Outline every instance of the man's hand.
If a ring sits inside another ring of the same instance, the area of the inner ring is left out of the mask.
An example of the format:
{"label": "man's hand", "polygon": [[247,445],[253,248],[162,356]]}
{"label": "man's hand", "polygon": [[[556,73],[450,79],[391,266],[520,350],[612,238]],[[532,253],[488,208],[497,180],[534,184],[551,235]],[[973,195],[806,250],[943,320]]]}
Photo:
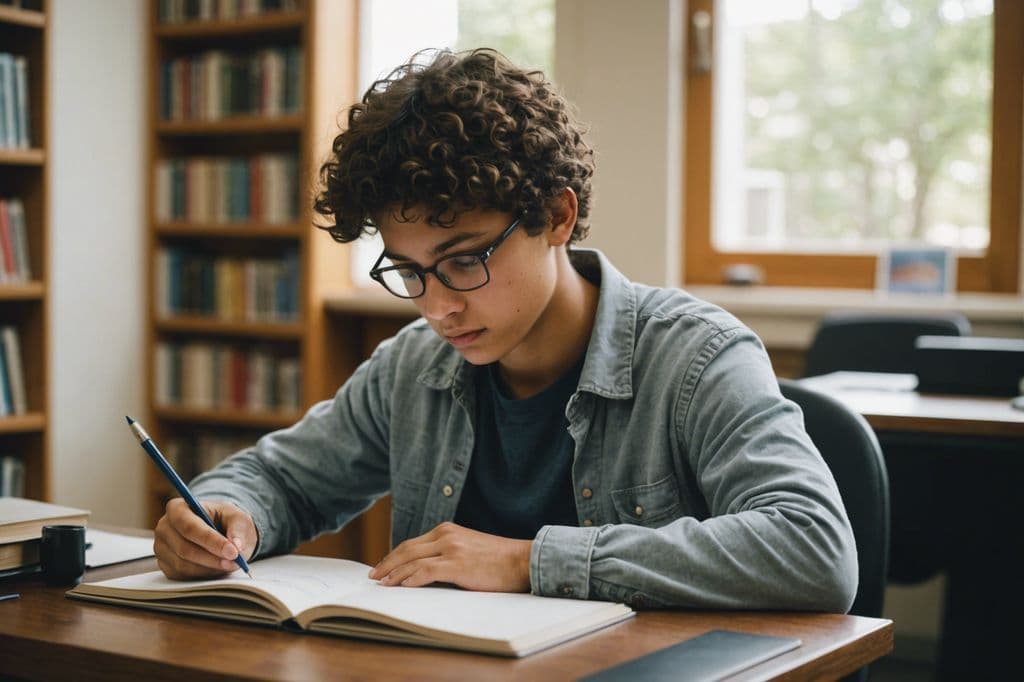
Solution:
{"label": "man's hand", "polygon": [[369,577],[378,580],[384,585],[415,587],[437,582],[454,584],[469,590],[504,592],[526,592],[530,590],[529,563],[532,541],[510,539],[479,532],[446,521],[426,534],[404,541],[390,553],[370,572]]}
{"label": "man's hand", "polygon": [[246,560],[251,556],[257,544],[258,534],[252,518],[233,504],[216,501],[201,501],[200,503],[217,526],[225,531],[223,535],[210,527],[190,509],[184,499],[176,498],[167,503],[164,516],[158,521],[155,531],[154,549],[159,567],[168,578],[180,580],[208,578],[226,574],[239,568],[234,560],[240,552]]}

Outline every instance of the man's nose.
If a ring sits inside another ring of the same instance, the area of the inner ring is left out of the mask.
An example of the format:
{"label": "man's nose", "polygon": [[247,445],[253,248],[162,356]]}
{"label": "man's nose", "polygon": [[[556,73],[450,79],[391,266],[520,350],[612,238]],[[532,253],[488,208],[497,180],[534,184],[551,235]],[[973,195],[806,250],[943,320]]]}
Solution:
{"label": "man's nose", "polygon": [[424,294],[415,300],[419,305],[421,312],[427,319],[440,320],[464,309],[464,297],[461,292],[454,291],[443,284],[434,273],[427,273],[424,277]]}

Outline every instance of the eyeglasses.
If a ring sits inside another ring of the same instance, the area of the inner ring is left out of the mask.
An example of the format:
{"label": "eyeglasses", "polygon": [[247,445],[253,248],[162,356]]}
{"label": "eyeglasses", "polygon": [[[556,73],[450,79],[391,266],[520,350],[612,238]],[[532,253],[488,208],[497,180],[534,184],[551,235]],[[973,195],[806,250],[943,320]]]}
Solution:
{"label": "eyeglasses", "polygon": [[445,287],[457,291],[471,291],[485,286],[490,280],[490,274],[486,262],[519,225],[522,218],[521,215],[511,223],[494,242],[479,252],[454,254],[441,258],[430,267],[424,268],[417,265],[400,265],[380,267],[386,256],[382,253],[369,273],[371,278],[383,285],[389,292],[398,297],[408,299],[418,298],[425,293],[426,274],[433,274]]}

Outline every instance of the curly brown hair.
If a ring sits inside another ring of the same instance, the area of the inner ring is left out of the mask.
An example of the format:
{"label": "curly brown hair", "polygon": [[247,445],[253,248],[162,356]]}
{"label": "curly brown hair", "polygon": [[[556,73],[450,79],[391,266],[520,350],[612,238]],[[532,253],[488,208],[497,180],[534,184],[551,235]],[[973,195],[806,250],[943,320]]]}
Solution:
{"label": "curly brown hair", "polygon": [[552,221],[552,200],[570,187],[578,197],[578,216],[570,242],[582,240],[588,232],[594,155],[567,103],[540,71],[521,70],[495,50],[482,48],[463,53],[433,50],[430,63],[419,63],[422,51],[369,88],[360,102],[348,109],[347,128],[334,139],[331,156],[320,168],[321,189],[314,202],[316,212],[333,220],[333,225],[319,225],[340,242],[351,242],[364,233],[374,233],[385,211],[393,211],[401,221],[411,220],[409,210],[427,211],[416,217],[442,227],[450,227],[461,212],[477,209],[498,210],[522,216],[522,226],[535,235]]}

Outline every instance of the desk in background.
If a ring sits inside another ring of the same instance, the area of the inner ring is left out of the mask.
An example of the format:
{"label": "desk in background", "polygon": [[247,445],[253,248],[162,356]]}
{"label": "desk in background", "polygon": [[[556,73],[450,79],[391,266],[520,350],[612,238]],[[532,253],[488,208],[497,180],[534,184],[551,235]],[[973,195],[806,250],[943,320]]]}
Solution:
{"label": "desk in background", "polygon": [[[840,677],[892,651],[892,621],[832,614],[737,612],[647,611],[628,621],[526,658],[514,659],[291,632],[272,628],[69,600],[62,589],[46,587],[37,577],[0,583],[0,590],[21,592],[21,599],[0,603],[0,676],[33,679],[90,679],[115,677],[150,680],[267,679],[417,679],[430,680],[575,679],[717,628],[800,638],[803,646],[730,678],[740,680],[793,676],[799,679]],[[95,581],[156,569],[155,560],[149,559],[90,571],[85,579]]]}
{"label": "desk in background", "polygon": [[838,372],[802,380],[802,384],[825,392],[864,416],[877,433],[890,466],[894,524],[891,554],[896,562],[918,559],[923,565],[947,572],[942,632],[937,670],[939,680],[1020,678],[1020,665],[1016,655],[1019,645],[1020,615],[1024,610],[1024,595],[1020,587],[1020,568],[1024,555],[1024,537],[1019,500],[1024,484],[1024,411],[1013,409],[1008,398],[919,394],[898,386],[902,375],[883,375],[875,386],[869,373]]}

